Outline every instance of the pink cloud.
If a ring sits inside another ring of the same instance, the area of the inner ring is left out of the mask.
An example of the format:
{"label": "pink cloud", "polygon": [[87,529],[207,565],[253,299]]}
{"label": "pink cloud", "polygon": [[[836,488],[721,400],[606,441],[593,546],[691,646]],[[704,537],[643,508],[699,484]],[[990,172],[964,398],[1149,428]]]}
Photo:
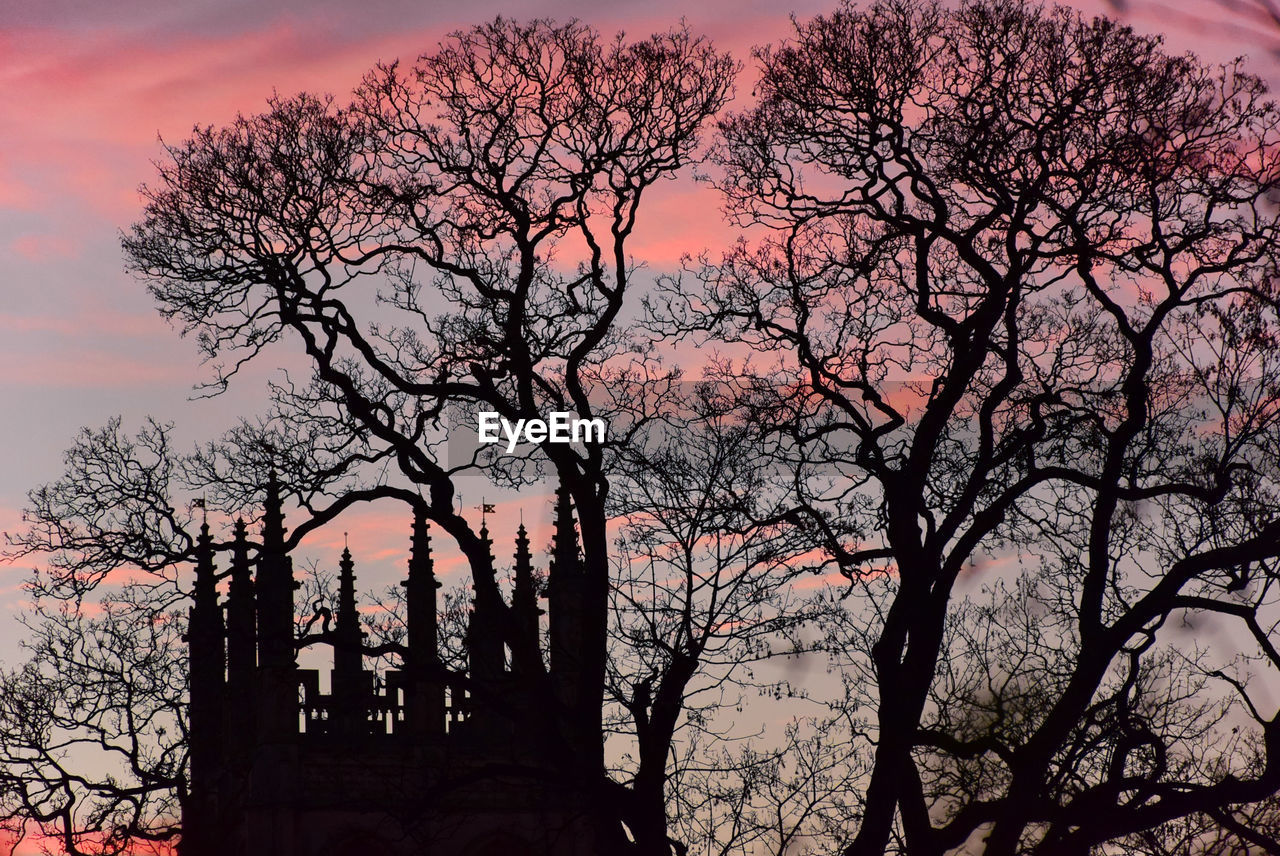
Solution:
{"label": "pink cloud", "polygon": [[[28,560],[23,560],[17,563],[8,560],[0,559],[0,609],[16,610],[24,594],[22,586],[29,573],[32,562]],[[12,506],[0,505],[0,533],[16,533],[24,528],[21,509]],[[0,538],[0,550],[10,549]]]}
{"label": "pink cloud", "polygon": [[724,221],[720,211],[721,197],[715,189],[708,185],[683,181],[664,183],[650,190],[643,204],[635,232],[628,249],[638,259],[646,262],[656,271],[670,271],[678,268],[683,257],[687,255],[695,257],[703,251],[709,251],[714,257],[737,240],[741,232]]}
{"label": "pink cloud", "polygon": [[35,194],[28,185],[0,172],[0,209],[29,210],[34,206]]}
{"label": "pink cloud", "polygon": [[64,335],[73,335],[79,330],[78,325],[69,318],[60,316],[18,315],[7,313],[0,313],[0,330],[13,333],[36,333]]}
{"label": "pink cloud", "polygon": [[118,389],[163,383],[190,386],[194,373],[191,366],[184,366],[173,360],[154,361],[100,350],[85,350],[74,353],[30,354],[21,358],[0,353],[0,384],[17,387],[101,388]]}
{"label": "pink cloud", "polygon": [[49,234],[29,234],[20,236],[11,242],[11,249],[18,255],[32,262],[44,261],[52,257],[73,257],[79,254],[79,248],[78,243],[65,236]]}
{"label": "pink cloud", "polygon": [[123,31],[0,30],[0,50],[6,61],[0,68],[0,83],[7,95],[0,105],[0,135],[6,139],[4,170],[0,173],[0,207],[47,211],[63,209],[82,224],[87,213],[109,221],[112,228],[133,219],[141,208],[136,186],[153,173],[148,162],[158,156],[157,134],[178,143],[195,124],[226,123],[238,112],[257,112],[274,89],[288,94],[298,90],[333,91],[341,101],[378,57],[410,56],[438,39],[438,34],[411,30],[349,42],[339,29],[328,31],[310,20],[304,26],[286,19],[260,31],[210,37],[200,32],[157,38],[152,33]]}
{"label": "pink cloud", "polygon": [[89,295],[77,302],[75,306],[56,315],[42,314],[21,314],[0,312],[0,330],[16,333],[36,333],[75,337],[104,334],[115,338],[144,340],[154,342],[159,338],[176,339],[176,335],[166,322],[156,312],[128,313],[106,305],[94,295]]}
{"label": "pink cloud", "polygon": [[[37,856],[49,852],[46,845],[42,845],[38,839],[34,840],[30,838],[21,842],[11,835],[3,834],[0,838],[0,848],[4,848],[4,852],[13,856]],[[55,846],[57,842],[50,842]]]}

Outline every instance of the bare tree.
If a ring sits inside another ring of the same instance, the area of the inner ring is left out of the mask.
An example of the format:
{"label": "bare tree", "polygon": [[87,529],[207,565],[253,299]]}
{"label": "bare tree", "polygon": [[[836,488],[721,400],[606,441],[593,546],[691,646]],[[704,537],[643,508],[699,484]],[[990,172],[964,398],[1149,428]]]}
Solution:
{"label": "bare tree", "polygon": [[139,852],[139,846],[173,841],[179,830],[175,820],[186,791],[185,658],[179,655],[185,618],[173,605],[180,595],[171,588],[168,599],[160,596],[154,583],[130,585],[83,608],[41,605],[23,621],[31,633],[24,643],[31,657],[23,666],[0,677],[0,754],[4,759],[0,780],[0,824],[19,843],[29,834],[57,841],[62,851],[73,856]]}
{"label": "bare tree", "polygon": [[[456,476],[473,471],[514,486],[546,473],[571,496],[581,530],[588,622],[572,687],[553,687],[528,633],[495,640],[528,668],[531,727],[545,733],[561,773],[593,801],[597,843],[613,852],[768,852],[1078,854],[1116,846],[1163,855],[1275,849],[1280,725],[1257,687],[1276,676],[1277,474],[1280,456],[1276,290],[1280,114],[1239,64],[1214,71],[1111,22],[1000,0],[946,7],[924,0],[890,0],[798,23],[792,40],[759,52],[758,104],[723,121],[715,158],[729,214],[750,239],[670,286],[644,325],[670,337],[701,336],[757,350],[759,363],[715,362],[709,371],[744,393],[683,411],[651,407],[674,390],[680,374],[658,361],[634,315],[639,278],[626,250],[646,189],[694,160],[700,130],[728,100],[735,64],[686,31],[604,43],[586,26],[498,21],[457,35],[411,68],[378,67],[346,106],[308,95],[273,100],[268,111],[169,147],[143,218],[123,241],[132,267],[214,363],[213,395],[247,363],[292,344],[310,361],[312,377],[273,384],[273,411],[190,455],[173,455],[163,426],[149,426],[133,445],[113,426],[76,446],[63,481],[32,494],[32,525],[15,549],[56,556],[35,590],[77,608],[122,565],[159,581],[130,595],[166,634],[175,570],[192,559],[195,526],[180,497],[200,495],[220,514],[257,506],[263,469],[275,466],[300,513],[288,545],[358,502],[393,498],[421,509],[468,558],[478,609],[508,610],[488,546],[457,506]],[[110,642],[111,615],[54,614],[29,670],[7,676],[8,818],[47,824],[88,853],[175,834],[160,818],[183,794],[181,743],[157,730],[130,755],[131,733],[62,705],[52,671],[66,628],[100,627],[101,648],[74,653],[71,671],[123,655]],[[765,657],[812,652],[835,657],[843,693],[774,742],[727,743],[725,709],[795,688],[754,668]],[[517,456],[448,456],[449,419],[480,407],[517,421],[560,409],[607,419],[618,429],[604,445],[542,445]],[[92,782],[50,762],[63,730],[130,761],[127,781]],[[175,714],[183,690],[158,680],[143,704],[157,727]],[[841,585],[810,599],[792,587],[800,575],[832,570]],[[394,610],[370,654],[397,655]],[[615,770],[605,766],[605,735],[623,742]],[[104,706],[128,712],[133,697],[111,688]],[[108,681],[115,688],[149,672],[128,668]],[[46,730],[22,732],[31,709]]]}
{"label": "bare tree", "polygon": [[[719,182],[732,218],[757,237],[692,274],[705,288],[673,283],[667,313],[673,334],[701,331],[754,348],[776,363],[746,400],[758,424],[777,425],[778,456],[793,466],[796,511],[810,516],[851,587],[842,638],[849,674],[863,677],[876,751],[850,856],[938,854],[961,846],[991,854],[1083,852],[1202,817],[1244,847],[1280,847],[1252,808],[1280,788],[1280,722],[1257,688],[1280,669],[1274,641],[1277,559],[1277,251],[1280,117],[1260,81],[1236,64],[1213,70],[1108,20],[999,0],[972,1],[954,9],[921,0],[893,0],[799,22],[792,39],[759,52],[758,105],[723,121]],[[1216,644],[1198,646],[1183,627],[1217,627]]]}
{"label": "bare tree", "polygon": [[[733,811],[716,813],[712,795],[737,790],[745,807],[770,784],[784,792],[780,767],[802,743],[797,729],[762,731],[763,709],[770,697],[798,703],[804,692],[775,669],[763,674],[758,667],[768,661],[818,654],[822,644],[806,638],[805,629],[838,606],[822,595],[794,587],[822,563],[810,554],[815,540],[803,519],[780,513],[787,494],[776,487],[781,470],[764,465],[759,427],[736,418],[730,398],[713,384],[688,384],[649,407],[649,421],[633,443],[619,450],[620,464],[610,511],[618,522],[611,616],[612,643],[608,690],[618,746],[619,774],[642,798],[652,816],[635,815],[649,830],[631,828],[637,838],[667,839],[668,816],[678,823],[672,841],[678,852],[740,852],[763,837],[758,823]],[[840,756],[842,761],[867,747],[863,744]]]}
{"label": "bare tree", "polygon": [[[584,418],[628,413],[636,391],[670,376],[620,322],[636,273],[627,248],[646,189],[693,161],[700,130],[729,97],[736,65],[684,29],[633,42],[601,39],[585,25],[499,20],[453,36],[410,68],[388,64],[369,74],[347,107],[308,94],[272,100],[268,111],[221,128],[197,128],[188,142],[169,146],[156,183],[143,189],[148,208],[123,242],[130,268],[148,281],[162,311],[196,336],[215,369],[206,391],[215,394],[268,349],[297,345],[312,365],[312,377],[273,383],[273,411],[212,445],[164,464],[213,509],[226,513],[254,507],[261,498],[261,471],[275,466],[288,496],[306,512],[292,527],[287,547],[354,504],[388,497],[415,506],[457,544],[472,568],[476,602],[500,618],[507,611],[488,546],[458,506],[454,477],[467,470],[519,485],[547,472],[571,495],[582,542],[586,628],[573,690],[557,695],[543,671],[532,710],[565,779],[592,801],[598,840],[621,851],[629,847],[622,821],[655,833],[635,846],[647,852],[667,852],[666,835],[646,799],[664,802],[609,780],[604,769],[602,703],[606,676],[610,556],[606,524],[612,457],[610,444],[542,445],[509,460],[483,452],[460,462],[447,458],[449,421],[457,411],[493,410],[513,421],[567,409]],[[65,550],[91,590],[111,563],[87,560],[105,529],[64,544],[62,529],[112,511],[76,481],[45,493],[39,526],[20,538],[19,551]],[[160,558],[116,550],[132,566],[153,572],[192,559],[191,522],[171,521],[170,499],[159,498],[147,509],[172,542]],[[526,663],[543,663],[521,635],[492,641]]]}
{"label": "bare tree", "polygon": [[116,419],[100,431],[83,431],[66,455],[67,470],[62,479],[31,492],[26,518],[30,528],[10,537],[11,557],[43,553],[48,567],[28,582],[33,609],[22,616],[28,661],[0,676],[0,824],[20,842],[29,834],[59,842],[63,852],[75,856],[135,852],[139,843],[159,844],[176,838],[178,810],[187,793],[185,594],[178,580],[177,566],[193,544],[191,516],[173,494],[174,466],[168,426],[150,423],[134,439],[126,436]]}

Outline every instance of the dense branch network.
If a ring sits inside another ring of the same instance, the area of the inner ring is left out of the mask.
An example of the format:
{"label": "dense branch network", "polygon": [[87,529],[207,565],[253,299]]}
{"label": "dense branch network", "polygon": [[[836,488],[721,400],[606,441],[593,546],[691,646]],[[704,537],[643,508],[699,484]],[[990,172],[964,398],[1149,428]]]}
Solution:
{"label": "dense branch network", "polygon": [[[181,686],[170,662],[128,668],[105,685],[147,688],[141,696],[104,696],[102,709],[144,711],[145,722],[109,722],[62,708],[66,678],[133,662],[110,641],[118,617],[142,610],[155,637],[138,651],[165,647],[195,541],[191,498],[226,518],[260,507],[263,471],[274,468],[298,512],[286,548],[360,502],[399,501],[428,517],[468,559],[478,606],[508,614],[488,545],[457,504],[457,478],[474,473],[515,488],[549,477],[571,500],[581,533],[588,616],[579,685],[545,725],[567,736],[562,772],[596,797],[597,835],[618,853],[734,853],[1085,854],[1114,846],[1154,856],[1280,848],[1280,721],[1257,687],[1277,676],[1280,451],[1279,112],[1239,63],[1211,69],[1111,21],[1009,1],[887,0],[797,22],[791,38],[759,51],[754,105],[720,117],[711,176],[743,241],[650,288],[627,250],[650,187],[698,160],[701,131],[728,104],[737,65],[683,28],[636,42],[602,40],[586,26],[500,20],[455,35],[415,64],[378,66],[345,104],[304,93],[168,148],[142,218],[123,240],[129,265],[214,364],[213,395],[251,364],[292,348],[311,373],[272,380],[270,411],[186,455],[173,452],[169,426],[151,423],[132,439],[115,422],[76,441],[63,479],[32,493],[30,528],[11,542],[14,556],[53,554],[33,592],[71,612],[42,612],[31,666],[6,676],[5,772],[15,784],[6,815],[65,829],[70,852],[106,852],[176,833],[159,819],[183,790]],[[608,443],[454,455],[449,433],[483,408],[513,421],[561,409],[610,422]],[[58,761],[63,731],[122,760],[139,786],[80,780]],[[390,663],[402,654],[394,597],[366,653]],[[658,353],[700,347],[711,383],[691,384]],[[80,608],[129,568],[126,604],[92,618]],[[511,657],[539,671],[538,645],[512,632]],[[465,682],[466,650],[448,650],[449,680]],[[823,683],[797,677],[816,663],[840,672]],[[445,614],[458,624],[469,595],[454,593]],[[301,644],[329,639],[324,625],[302,629]],[[99,647],[66,646],[64,633],[86,633]]]}

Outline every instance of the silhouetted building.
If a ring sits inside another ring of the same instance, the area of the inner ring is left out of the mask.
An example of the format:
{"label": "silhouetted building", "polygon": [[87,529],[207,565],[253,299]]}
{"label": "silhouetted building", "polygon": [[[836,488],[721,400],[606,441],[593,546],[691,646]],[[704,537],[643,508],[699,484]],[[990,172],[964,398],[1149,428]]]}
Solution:
{"label": "silhouetted building", "polygon": [[495,856],[499,854],[593,854],[581,801],[554,756],[563,727],[554,714],[574,685],[581,568],[572,511],[566,495],[558,498],[548,607],[549,669],[542,655],[538,586],[523,524],[516,539],[513,591],[509,605],[483,586],[477,591],[466,634],[469,665],[464,678],[443,669],[438,652],[437,588],[426,520],[415,515],[405,591],[407,636],[400,654],[403,667],[378,676],[369,668],[356,602],[355,562],[348,548],[341,556],[336,609],[323,611],[323,627],[306,631],[306,641],[332,646],[333,665],[325,692],[319,670],[299,668],[292,560],[284,553],[285,531],[279,490],[273,472],[268,485],[261,546],[253,562],[244,524],[236,522],[226,600],[220,605],[212,544],[206,524],[198,540],[194,604],[190,614],[190,784],[183,812],[182,856],[241,854],[248,856]]}

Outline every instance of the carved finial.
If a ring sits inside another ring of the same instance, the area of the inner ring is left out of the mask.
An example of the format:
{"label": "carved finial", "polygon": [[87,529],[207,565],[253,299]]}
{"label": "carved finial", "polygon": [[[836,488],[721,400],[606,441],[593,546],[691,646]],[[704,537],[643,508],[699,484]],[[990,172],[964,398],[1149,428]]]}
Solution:
{"label": "carved finial", "polygon": [[349,548],[344,548],[340,562],[339,594],[337,623],[339,632],[345,632],[349,634],[358,632],[358,616],[356,606],[354,564]]}
{"label": "carved finial", "polygon": [[216,568],[213,561],[212,539],[207,519],[201,526],[199,535],[196,540],[196,590],[197,602],[202,597],[208,598],[212,597],[216,602],[216,581],[215,572]]}
{"label": "carved finial", "polygon": [[528,561],[530,558],[529,545],[529,540],[527,536],[527,531],[522,521],[517,530],[516,544],[517,550],[514,556],[518,563],[522,561]]}
{"label": "carved finial", "polygon": [[436,588],[440,587],[440,582],[434,582],[434,564],[431,553],[431,541],[429,533],[429,528],[424,511],[418,507],[415,511],[411,542],[411,552],[409,560],[409,579],[401,584],[405,586],[416,580],[433,581]]}

